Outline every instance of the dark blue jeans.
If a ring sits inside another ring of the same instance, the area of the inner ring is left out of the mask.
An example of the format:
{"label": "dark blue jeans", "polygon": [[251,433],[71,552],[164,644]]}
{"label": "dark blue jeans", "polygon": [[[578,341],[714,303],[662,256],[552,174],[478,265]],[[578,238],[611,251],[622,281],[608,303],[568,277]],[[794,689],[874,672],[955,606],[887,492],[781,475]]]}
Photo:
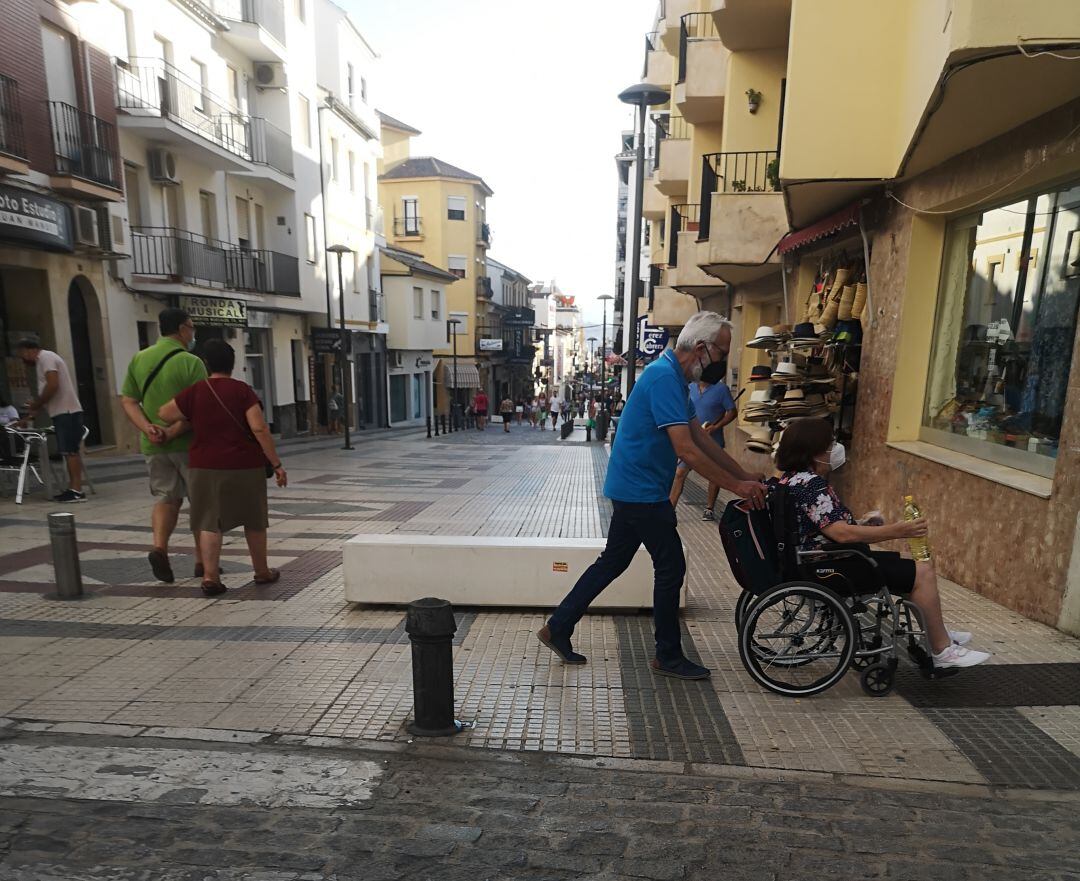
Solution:
{"label": "dark blue jeans", "polygon": [[658,660],[669,663],[683,657],[678,616],[680,591],[685,577],[686,567],[675,512],[669,501],[656,503],[629,503],[613,501],[613,514],[605,548],[598,558],[583,574],[549,619],[548,625],[552,633],[569,636],[593,600],[627,569],[639,547],[644,544],[654,563],[654,624]]}

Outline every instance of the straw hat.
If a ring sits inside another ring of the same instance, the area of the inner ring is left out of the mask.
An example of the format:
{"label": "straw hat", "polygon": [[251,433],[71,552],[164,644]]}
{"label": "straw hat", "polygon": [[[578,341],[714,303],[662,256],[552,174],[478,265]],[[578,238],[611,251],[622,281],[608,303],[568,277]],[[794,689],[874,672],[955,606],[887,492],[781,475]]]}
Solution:
{"label": "straw hat", "polygon": [[853,306],[856,294],[856,286],[852,285],[848,285],[843,288],[839,304],[838,318],[842,321],[850,320],[852,316]]}
{"label": "straw hat", "polygon": [[866,304],[868,288],[866,282],[861,282],[856,285],[855,295],[850,316],[855,319],[861,319]]}
{"label": "straw hat", "polygon": [[772,375],[772,371],[770,367],[766,365],[757,365],[752,367],[750,376],[748,381],[754,383],[768,381]]}
{"label": "straw hat", "polygon": [[847,282],[851,274],[850,268],[842,267],[837,270],[832,282],[831,291],[831,295],[836,294],[841,291],[843,287]]}
{"label": "straw hat", "polygon": [[757,330],[753,339],[746,343],[746,346],[750,348],[769,348],[774,346],[779,341],[770,326],[760,326]]}
{"label": "straw hat", "polygon": [[772,430],[766,426],[758,426],[750,430],[749,436],[746,442],[746,446],[749,451],[764,454],[768,454],[772,452],[773,448],[772,440],[773,436]]}

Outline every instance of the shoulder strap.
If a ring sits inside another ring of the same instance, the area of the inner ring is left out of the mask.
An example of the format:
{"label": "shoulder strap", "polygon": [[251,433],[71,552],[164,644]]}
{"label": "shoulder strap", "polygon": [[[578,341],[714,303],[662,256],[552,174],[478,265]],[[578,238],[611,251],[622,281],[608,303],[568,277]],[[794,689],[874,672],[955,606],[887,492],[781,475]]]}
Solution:
{"label": "shoulder strap", "polygon": [[148,376],[143,385],[141,392],[142,400],[145,400],[146,393],[151,385],[165,365],[171,358],[185,351],[186,350],[177,348],[170,351],[161,359]]}
{"label": "shoulder strap", "polygon": [[213,383],[208,379],[203,381],[221,407],[226,413],[242,433],[250,440],[257,443],[251,430],[240,422],[235,415],[224,403],[213,386]]}
{"label": "shoulder strap", "polygon": [[777,483],[773,486],[770,496],[770,511],[779,562],[782,570],[787,570],[791,557],[788,545],[790,537],[788,531],[790,527],[789,508],[789,496],[788,487],[781,483]]}

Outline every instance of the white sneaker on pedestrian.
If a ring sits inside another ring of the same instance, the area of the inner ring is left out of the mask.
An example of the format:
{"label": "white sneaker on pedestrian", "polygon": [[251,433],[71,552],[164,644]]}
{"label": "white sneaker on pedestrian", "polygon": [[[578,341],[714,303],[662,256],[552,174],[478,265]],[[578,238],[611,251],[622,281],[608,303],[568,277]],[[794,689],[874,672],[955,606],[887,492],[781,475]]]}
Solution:
{"label": "white sneaker on pedestrian", "polygon": [[964,646],[971,642],[973,636],[972,632],[948,630],[948,635],[953,643],[959,646]]}
{"label": "white sneaker on pedestrian", "polygon": [[988,653],[972,650],[955,644],[951,644],[940,653],[933,655],[933,664],[935,668],[959,668],[975,666],[986,661],[992,656]]}

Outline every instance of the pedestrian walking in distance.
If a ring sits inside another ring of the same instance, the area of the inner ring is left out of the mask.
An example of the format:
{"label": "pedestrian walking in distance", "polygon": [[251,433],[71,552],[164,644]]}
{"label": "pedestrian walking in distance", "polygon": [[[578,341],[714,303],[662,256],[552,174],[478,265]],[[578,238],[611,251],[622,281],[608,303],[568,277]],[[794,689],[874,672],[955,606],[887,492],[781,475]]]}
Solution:
{"label": "pedestrian walking in distance", "polygon": [[486,393],[481,388],[474,397],[473,406],[474,412],[476,419],[476,428],[481,431],[485,429],[488,415],[489,403],[489,399]]}
{"label": "pedestrian walking in distance", "polygon": [[500,412],[503,422],[503,429],[505,433],[510,433],[510,426],[515,414],[515,406],[513,401],[509,396],[504,398],[500,405]]}
{"label": "pedestrian walking in distance", "polygon": [[220,555],[223,532],[243,526],[257,586],[277,582],[281,572],[268,567],[267,552],[268,508],[266,484],[270,471],[279,487],[287,486],[287,475],[278,457],[259,399],[247,383],[230,378],[235,364],[235,351],[224,340],[211,340],[204,346],[209,378],[189,387],[159,409],[159,417],[168,424],[187,422],[192,426],[193,438],[190,453],[191,525],[198,533],[205,569],[201,588],[205,596],[217,596],[227,591],[220,579]]}
{"label": "pedestrian walking in distance", "polygon": [[687,383],[701,379],[712,383],[724,378],[731,341],[731,324],[714,312],[698,312],[687,321],[675,346],[646,368],[626,403],[610,456],[604,490],[614,507],[605,549],[581,577],[538,633],[539,640],[568,664],[586,664],[587,658],[572,649],[571,634],[593,600],[628,568],[639,547],[644,544],[654,563],[654,619],[656,654],[650,665],[654,673],[682,679],[705,679],[711,671],[687,659],[682,650],[678,616],[680,592],[685,578],[686,565],[674,510],[668,498],[678,459],[684,459],[694,470],[760,508],[765,505],[764,475],[746,472],[704,432],[688,398]]}
{"label": "pedestrian walking in distance", "polygon": [[[191,441],[188,424],[181,422],[168,426],[158,415],[159,408],[187,388],[207,377],[204,362],[192,352],[197,334],[188,312],[178,308],[165,308],[158,316],[160,336],[157,342],[136,354],[129,365],[121,391],[121,403],[126,416],[140,433],[140,448],[147,465],[150,491],[156,500],[151,517],[153,544],[148,559],[155,577],[164,583],[173,583],[175,577],[169,558],[169,545],[184,499],[189,497],[188,453]],[[194,577],[202,577],[204,568],[196,534]]]}
{"label": "pedestrian walking in distance", "polygon": [[84,428],[83,409],[78,397],[76,387],[66,364],[58,354],[43,348],[36,339],[26,338],[18,341],[16,348],[25,365],[36,372],[37,394],[28,404],[28,414],[31,420],[44,408],[52,420],[58,451],[65,461],[69,479],[68,489],[52,498],[55,502],[69,503],[86,501],[82,490],[83,468],[79,453],[83,438]]}

